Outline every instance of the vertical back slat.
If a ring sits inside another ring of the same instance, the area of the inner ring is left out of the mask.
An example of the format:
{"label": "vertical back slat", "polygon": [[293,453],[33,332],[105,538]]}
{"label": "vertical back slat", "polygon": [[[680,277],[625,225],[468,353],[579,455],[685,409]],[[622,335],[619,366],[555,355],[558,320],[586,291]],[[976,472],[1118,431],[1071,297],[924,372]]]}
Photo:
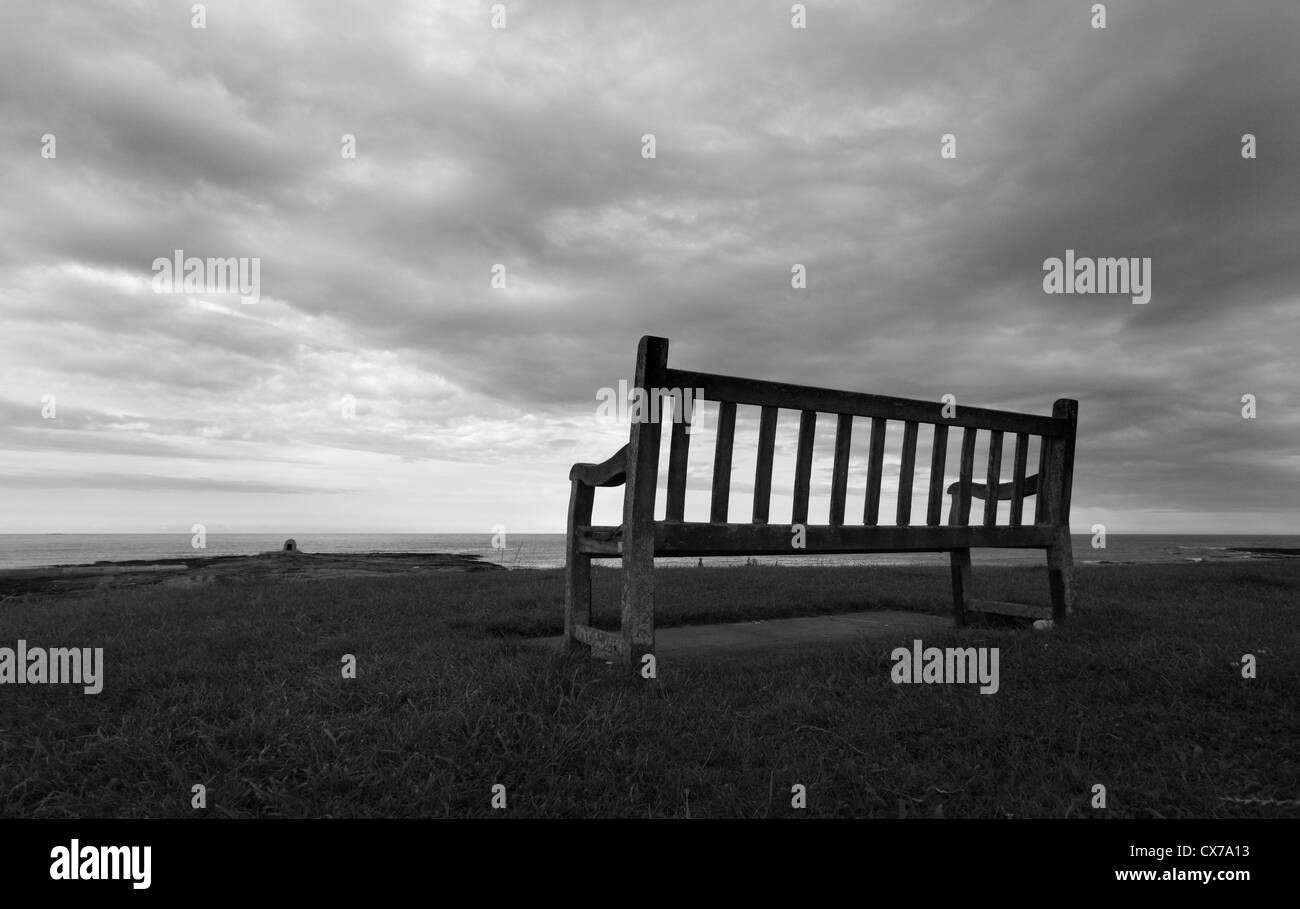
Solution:
{"label": "vertical back slat", "polygon": [[1029,436],[1025,433],[1017,433],[1013,471],[1013,485],[1010,516],[1010,526],[1021,526],[1022,522]]}
{"label": "vertical back slat", "polygon": [[794,489],[794,498],[792,512],[792,524],[807,524],[811,472],[817,413],[805,410],[801,414]]}
{"label": "vertical back slat", "polygon": [[911,507],[918,425],[917,421],[906,421],[904,428],[903,444],[901,459],[896,521],[899,526],[908,526],[911,522]]}
{"label": "vertical back slat", "polygon": [[1048,437],[1040,435],[1039,442],[1039,455],[1037,492],[1035,503],[1035,524],[1045,523],[1046,492],[1046,481],[1047,457],[1050,444]]}
{"label": "vertical back slat", "polygon": [[926,523],[930,526],[936,526],[940,524],[944,495],[944,477],[948,431],[947,424],[935,424],[929,483],[927,516]]}
{"label": "vertical back slat", "polygon": [[1003,431],[995,430],[990,433],[986,482],[986,494],[984,505],[983,525],[988,526],[996,526],[997,516],[999,499],[998,488],[1000,484],[1000,476],[1002,453]]}
{"label": "vertical back slat", "polygon": [[842,526],[844,521],[853,416],[849,414],[839,414],[837,420],[831,493],[829,521],[832,526]]}
{"label": "vertical back slat", "polygon": [[883,461],[887,423],[886,418],[872,418],[866,501],[864,511],[864,525],[873,526],[878,525],[878,518],[883,468]]}
{"label": "vertical back slat", "polygon": [[[684,520],[684,503],[686,490],[690,431],[690,425],[693,415],[684,405],[681,415],[674,413],[670,441],[670,445],[667,498],[665,520],[680,522]],[[692,408],[699,405],[698,401],[692,403]]]}
{"label": "vertical back slat", "polygon": [[973,427],[965,427],[963,431],[960,459],[958,497],[956,504],[955,524],[965,526],[969,524],[976,438],[978,430]]}
{"label": "vertical back slat", "polygon": [[722,523],[727,522],[732,462],[736,408],[735,402],[721,402],[719,406],[718,425],[716,439],[712,493],[711,522]]}
{"label": "vertical back slat", "polygon": [[775,406],[763,406],[761,411],[753,505],[753,522],[765,524],[769,521],[771,484],[778,410]]}

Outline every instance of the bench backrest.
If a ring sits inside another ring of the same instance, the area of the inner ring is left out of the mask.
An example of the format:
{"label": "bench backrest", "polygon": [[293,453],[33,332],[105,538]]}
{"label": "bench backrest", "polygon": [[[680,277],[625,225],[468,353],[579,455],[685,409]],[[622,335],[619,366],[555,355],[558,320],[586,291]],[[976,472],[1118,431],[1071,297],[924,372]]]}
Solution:
{"label": "bench backrest", "polygon": [[[1068,527],[1078,402],[1070,399],[1056,400],[1051,417],[961,406],[948,418],[941,403],[787,384],[668,368],[668,339],[646,336],[639,343],[634,386],[640,389],[696,389],[696,407],[700,399],[718,402],[710,519],[712,523],[728,523],[736,405],[755,405],[761,408],[752,515],[752,523],[768,522],[778,408],[800,410],[791,524],[807,524],[814,442],[818,413],[836,417],[829,524],[844,525],[851,436],[854,416],[871,419],[870,449],[863,525],[878,525],[886,437],[890,421],[902,423],[902,447],[896,522],[904,526],[912,524],[911,503],[916,450],[921,425],[926,425],[933,438],[926,525],[941,524],[944,473],[949,427],[962,428],[957,497],[951,523],[969,525],[973,483],[983,481],[991,491],[984,500],[982,524],[996,526],[1004,436],[1013,434],[1014,454],[1010,496],[1010,526],[1022,526],[1025,498],[1034,492],[1025,485],[1030,437],[1040,437],[1037,494],[1032,523]],[[653,523],[662,424],[658,421],[632,422],[623,520],[631,539],[647,539]],[[683,521],[690,435],[687,423],[674,417],[671,426],[665,520]],[[981,431],[989,433],[987,466],[978,479],[975,474],[976,440]]]}

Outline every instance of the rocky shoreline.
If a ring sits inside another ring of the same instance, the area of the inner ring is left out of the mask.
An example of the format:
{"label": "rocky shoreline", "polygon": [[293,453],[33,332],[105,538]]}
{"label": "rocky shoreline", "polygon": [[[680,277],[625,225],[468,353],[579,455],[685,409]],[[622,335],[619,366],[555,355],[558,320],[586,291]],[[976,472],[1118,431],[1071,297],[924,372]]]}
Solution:
{"label": "rocky shoreline", "polygon": [[82,595],[103,591],[158,586],[174,588],[216,583],[244,583],[264,581],[302,581],[448,571],[499,571],[507,569],[473,555],[432,553],[307,553],[297,550],[268,552],[249,556],[210,556],[153,560],[105,561],[89,564],[0,570],[0,600],[27,595],[62,597]]}

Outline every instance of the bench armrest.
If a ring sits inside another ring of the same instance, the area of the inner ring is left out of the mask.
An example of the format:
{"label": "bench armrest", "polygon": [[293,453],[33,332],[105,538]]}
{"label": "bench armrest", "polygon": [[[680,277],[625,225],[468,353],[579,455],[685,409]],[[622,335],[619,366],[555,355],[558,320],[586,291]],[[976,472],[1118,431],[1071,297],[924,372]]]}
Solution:
{"label": "bench armrest", "polygon": [[[1009,482],[999,484],[996,490],[996,496],[999,501],[1012,500],[1014,484]],[[1038,493],[1038,474],[1025,478],[1023,496],[1028,497]],[[986,499],[988,490],[987,484],[971,482],[971,494],[973,499]],[[957,494],[960,487],[960,482],[953,482],[946,490],[948,494]]]}
{"label": "bench armrest", "polygon": [[578,481],[590,487],[609,487],[622,485],[626,482],[627,456],[628,447],[626,445],[601,464],[578,463],[573,466],[570,472],[570,481]]}

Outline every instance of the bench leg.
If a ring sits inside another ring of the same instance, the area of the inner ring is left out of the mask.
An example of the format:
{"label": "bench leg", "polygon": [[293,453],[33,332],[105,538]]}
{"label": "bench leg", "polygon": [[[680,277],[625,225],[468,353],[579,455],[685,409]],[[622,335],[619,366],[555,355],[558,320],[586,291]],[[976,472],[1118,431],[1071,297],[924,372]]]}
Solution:
{"label": "bench leg", "polygon": [[591,625],[591,559],[589,555],[570,552],[566,566],[566,596],[564,621],[567,653],[589,655],[590,647],[573,637],[573,629],[579,625]]}
{"label": "bench leg", "polygon": [[1047,553],[1049,576],[1049,583],[1054,623],[1064,622],[1073,609],[1074,604],[1072,547],[1068,529],[1058,533],[1055,542],[1049,546]]}
{"label": "bench leg", "polygon": [[594,499],[594,490],[578,481],[573,481],[568,525],[565,582],[565,602],[564,623],[567,653],[590,656],[590,647],[573,636],[573,629],[579,625],[591,625],[591,556],[577,550],[577,526],[589,523]]}
{"label": "bench leg", "polygon": [[954,549],[951,553],[951,569],[953,593],[954,619],[956,627],[964,627],[966,623],[966,604],[971,596],[971,558],[970,549]]}
{"label": "bench leg", "polygon": [[648,558],[627,558],[626,552],[629,547],[625,541],[625,557],[623,564],[622,629],[625,656],[634,675],[640,675],[645,654],[653,655],[655,650],[654,627],[654,602],[653,555]]}

